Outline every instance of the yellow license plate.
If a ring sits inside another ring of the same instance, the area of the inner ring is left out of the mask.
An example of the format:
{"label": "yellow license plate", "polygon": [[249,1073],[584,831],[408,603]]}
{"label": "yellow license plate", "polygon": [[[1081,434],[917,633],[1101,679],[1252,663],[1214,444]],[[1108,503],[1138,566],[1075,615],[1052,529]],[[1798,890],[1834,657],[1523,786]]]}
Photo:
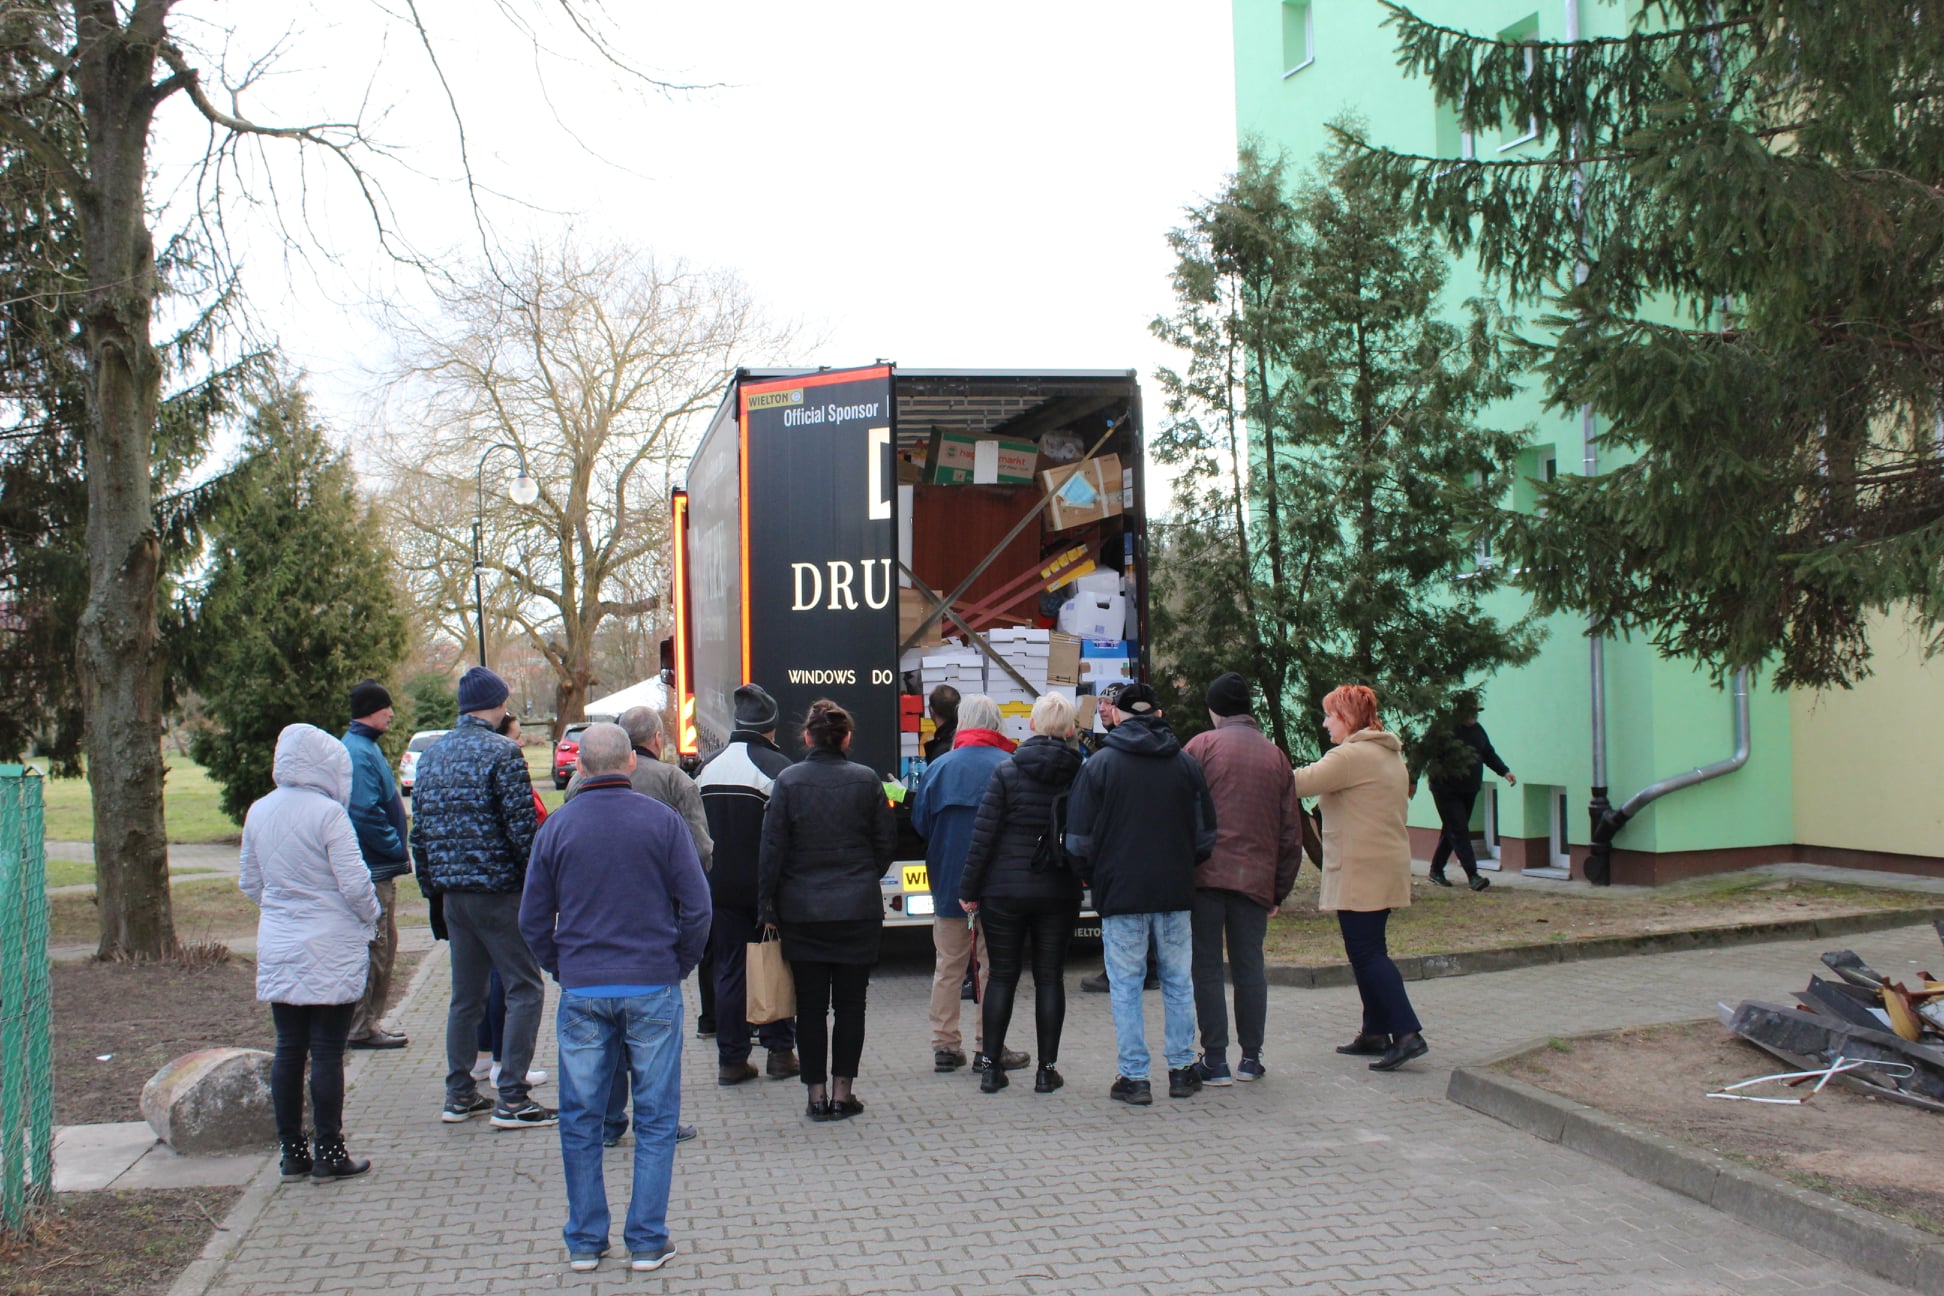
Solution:
{"label": "yellow license plate", "polygon": [[905,892],[927,892],[929,888],[927,866],[922,865],[905,865],[902,869],[902,885]]}

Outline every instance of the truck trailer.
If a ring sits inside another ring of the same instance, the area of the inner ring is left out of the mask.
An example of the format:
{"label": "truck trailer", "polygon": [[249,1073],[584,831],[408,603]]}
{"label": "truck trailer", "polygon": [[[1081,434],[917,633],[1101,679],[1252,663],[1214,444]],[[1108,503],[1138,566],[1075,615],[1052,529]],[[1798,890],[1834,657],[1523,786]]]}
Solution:
{"label": "truck trailer", "polygon": [[1075,697],[1090,722],[1089,696],[1112,679],[1146,679],[1150,662],[1148,544],[1140,390],[1133,371],[1004,371],[908,369],[882,363],[855,369],[741,369],[733,376],[672,500],[674,700],[680,753],[705,759],[727,743],[736,687],[755,681],[776,696],[782,713],[776,741],[793,758],[802,758],[801,721],[814,699],[829,697],[856,717],[850,758],[879,772],[900,817],[900,858],[882,880],[887,924],[928,924],[933,916],[922,842],[910,831],[904,793],[922,771],[926,695],[940,682],[1002,698],[1007,728],[1021,738],[1032,693],[1051,687]]}

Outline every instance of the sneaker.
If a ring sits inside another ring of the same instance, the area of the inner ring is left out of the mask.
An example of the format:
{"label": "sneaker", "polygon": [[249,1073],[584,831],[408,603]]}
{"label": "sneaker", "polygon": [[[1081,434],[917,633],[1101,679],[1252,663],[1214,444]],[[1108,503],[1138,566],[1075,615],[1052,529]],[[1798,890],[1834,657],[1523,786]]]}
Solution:
{"label": "sneaker", "polygon": [[471,1069],[471,1074],[475,1081],[487,1082],[497,1068],[497,1064],[489,1056],[480,1058]]}
{"label": "sneaker", "polygon": [[759,1073],[753,1065],[746,1060],[738,1063],[721,1065],[718,1069],[718,1086],[723,1087],[732,1087],[757,1077]]}
{"label": "sneaker", "polygon": [[1109,978],[1104,971],[1096,975],[1082,978],[1080,984],[1082,990],[1091,993],[1108,993],[1110,989]]}
{"label": "sneaker", "polygon": [[694,1124],[678,1124],[675,1141],[679,1143],[691,1140],[697,1137],[700,1129]]}
{"label": "sneaker", "polygon": [[629,1265],[633,1272],[641,1273],[655,1271],[664,1265],[678,1253],[671,1243],[651,1252],[633,1254]]}
{"label": "sneaker", "polygon": [[523,1129],[555,1126],[558,1122],[558,1116],[554,1110],[528,1099],[512,1109],[502,1105],[494,1107],[490,1120],[491,1126],[501,1129]]}
{"label": "sneaker", "polygon": [[765,1075],[772,1079],[786,1079],[798,1076],[800,1072],[800,1065],[793,1049],[769,1049],[765,1067]]}
{"label": "sneaker", "polygon": [[475,1092],[471,1097],[449,1100],[442,1109],[441,1120],[446,1123],[457,1123],[465,1121],[476,1115],[492,1111],[495,1105],[493,1100]]}
{"label": "sneaker", "polygon": [[609,1247],[603,1246],[598,1252],[587,1254],[580,1254],[570,1253],[569,1268],[573,1272],[591,1272],[598,1268],[601,1260],[609,1253]]}
{"label": "sneaker", "polygon": [[1150,1082],[1146,1080],[1138,1080],[1123,1076],[1117,1078],[1110,1089],[1110,1099],[1133,1105],[1151,1105],[1153,1100]]}
{"label": "sneaker", "polygon": [[963,1051],[954,1049],[940,1049],[934,1051],[934,1071],[940,1073],[952,1072],[966,1065],[966,1056]]}
{"label": "sneaker", "polygon": [[1203,1082],[1195,1065],[1191,1064],[1185,1067],[1169,1070],[1169,1098],[1185,1098],[1193,1096],[1203,1088]]}
{"label": "sneaker", "polygon": [[714,1038],[717,1033],[716,1021],[712,1018],[704,1017],[698,1017],[697,1021],[696,1036],[703,1039]]}
{"label": "sneaker", "polygon": [[409,1041],[405,1035],[374,1028],[369,1034],[347,1040],[347,1047],[353,1049],[396,1049],[406,1047]]}
{"label": "sneaker", "polygon": [[1235,1079],[1239,1082],[1252,1082],[1266,1077],[1266,1069],[1258,1055],[1244,1053],[1235,1071]]}
{"label": "sneaker", "polygon": [[1219,1054],[1211,1051],[1204,1054],[1203,1058],[1192,1064],[1202,1085],[1216,1087],[1227,1087],[1233,1084],[1234,1078],[1226,1061],[1225,1053]]}
{"label": "sneaker", "polygon": [[[529,1087],[535,1087],[545,1084],[549,1078],[549,1074],[545,1069],[529,1069],[526,1075],[526,1082]],[[492,1063],[488,1077],[488,1084],[494,1088],[498,1087],[501,1070],[500,1063]]]}
{"label": "sneaker", "polygon": [[1489,879],[1480,874],[1475,874],[1469,880],[1468,885],[1473,892],[1480,892],[1490,887],[1491,883]]}

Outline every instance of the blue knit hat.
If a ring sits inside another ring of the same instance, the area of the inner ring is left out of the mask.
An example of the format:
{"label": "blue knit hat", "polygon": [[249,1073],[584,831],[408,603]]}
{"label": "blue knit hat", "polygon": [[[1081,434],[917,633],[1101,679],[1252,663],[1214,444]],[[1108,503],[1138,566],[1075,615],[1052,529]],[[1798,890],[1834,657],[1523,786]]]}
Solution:
{"label": "blue knit hat", "polygon": [[506,701],[510,693],[508,686],[497,674],[484,667],[476,666],[468,669],[459,682],[457,692],[457,709],[461,714],[494,709]]}

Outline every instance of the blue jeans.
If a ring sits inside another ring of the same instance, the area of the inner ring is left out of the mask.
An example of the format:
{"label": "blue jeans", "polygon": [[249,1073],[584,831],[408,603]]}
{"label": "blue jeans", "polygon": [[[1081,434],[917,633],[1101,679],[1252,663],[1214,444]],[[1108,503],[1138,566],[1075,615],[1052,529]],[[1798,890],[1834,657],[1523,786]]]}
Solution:
{"label": "blue jeans", "polygon": [[1192,975],[1192,910],[1157,913],[1114,915],[1102,918],[1102,938],[1116,1032],[1119,1075],[1141,1081],[1149,1078],[1150,1059],[1145,1036],[1142,1001],[1150,934],[1154,937],[1164,1006],[1164,1047],[1168,1069],[1187,1068],[1195,1059],[1195,1014]]}
{"label": "blue jeans", "polygon": [[561,995],[557,1019],[559,1063],[559,1128],[568,1199],[568,1221],[562,1233],[570,1255],[595,1255],[607,1246],[611,1219],[603,1176],[603,1130],[612,1079],[624,1057],[632,1073],[635,1135],[632,1193],[623,1238],[630,1254],[649,1253],[668,1244],[666,1218],[679,1118],[682,1005],[680,987],[666,987],[641,996],[612,999]]}

